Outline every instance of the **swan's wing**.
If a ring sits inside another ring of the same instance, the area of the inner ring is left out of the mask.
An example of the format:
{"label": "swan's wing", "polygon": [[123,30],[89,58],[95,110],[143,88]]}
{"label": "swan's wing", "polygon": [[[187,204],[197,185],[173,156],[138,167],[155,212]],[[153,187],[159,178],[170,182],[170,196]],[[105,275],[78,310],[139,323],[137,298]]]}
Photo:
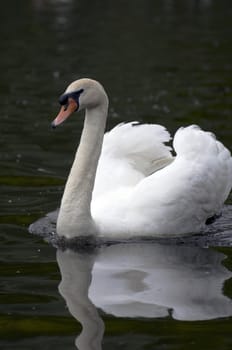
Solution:
{"label": "swan's wing", "polygon": [[104,135],[102,151],[98,166],[95,184],[94,193],[95,196],[112,190],[120,186],[133,186],[146,176],[163,167],[172,161],[172,156],[169,147],[163,143],[170,141],[170,136],[168,132],[163,126],[151,124],[140,124],[136,122],[132,122],[132,123],[120,124]]}
{"label": "swan's wing", "polygon": [[[141,181],[133,190],[127,204],[128,212],[127,218],[128,222],[134,222],[136,226],[144,227],[144,230],[148,232],[169,233],[182,233],[198,231],[207,218],[220,211],[223,204],[228,196],[232,186],[232,160],[230,152],[220,142],[216,140],[213,134],[206,132],[195,126],[178,129],[174,139],[174,147],[177,155],[174,161],[168,166]],[[140,224],[138,218],[142,218]]]}
{"label": "swan's wing", "polygon": [[109,132],[105,134],[102,152],[102,156],[108,156],[120,159],[126,159],[136,169],[146,175],[154,170],[154,163],[165,158],[171,158],[170,148],[164,144],[171,140],[170,135],[166,129],[163,126],[155,124],[140,124],[137,122],[132,122],[130,123],[123,123],[118,125]]}

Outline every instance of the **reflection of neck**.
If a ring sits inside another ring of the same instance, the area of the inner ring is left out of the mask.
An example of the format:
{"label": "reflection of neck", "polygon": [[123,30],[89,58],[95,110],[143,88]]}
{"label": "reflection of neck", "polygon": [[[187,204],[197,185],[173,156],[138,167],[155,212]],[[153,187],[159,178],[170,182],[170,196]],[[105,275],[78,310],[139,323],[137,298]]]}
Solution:
{"label": "reflection of neck", "polygon": [[90,211],[90,207],[98,160],[100,156],[104,133],[107,114],[107,109],[108,105],[105,103],[93,109],[86,110],[85,121],[80,143],[68,178],[63,196],[57,224],[57,231],[59,235],[64,235],[69,237],[86,234],[94,233],[95,230]]}
{"label": "reflection of neck", "polygon": [[101,350],[101,346],[104,330],[104,325],[102,319],[100,318],[96,308],[90,300],[88,296],[88,292],[92,277],[92,269],[95,259],[94,255],[84,255],[72,252],[73,251],[57,251],[57,260],[60,270],[62,278],[61,282],[59,286],[59,291],[66,301],[70,313],[81,323],[83,328],[81,333],[76,340],[76,345],[79,350]]}

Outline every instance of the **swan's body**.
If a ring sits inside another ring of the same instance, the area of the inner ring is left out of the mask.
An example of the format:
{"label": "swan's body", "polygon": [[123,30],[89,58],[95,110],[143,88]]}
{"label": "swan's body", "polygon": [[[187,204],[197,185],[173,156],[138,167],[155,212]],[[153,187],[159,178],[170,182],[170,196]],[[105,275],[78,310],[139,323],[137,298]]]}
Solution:
{"label": "swan's body", "polygon": [[57,233],[69,238],[80,235],[93,234],[104,237],[123,238],[128,238],[136,236],[157,236],[174,235],[198,232],[203,229],[207,219],[220,212],[224,202],[229,195],[232,185],[232,159],[229,151],[210,133],[202,131],[198,126],[191,126],[179,129],[175,135],[173,145],[176,155],[175,159],[171,154],[170,148],[163,143],[170,140],[169,134],[164,127],[157,125],[138,124],[134,123],[120,124],[104,136],[104,132],[108,109],[108,98],[103,88],[98,82],[88,79],[82,79],[72,83],[61,98],[60,103],[65,106],[54,121],[53,126],[58,125],[76,109],[86,109],[84,128],[79,147],[65,187],[57,223]]}

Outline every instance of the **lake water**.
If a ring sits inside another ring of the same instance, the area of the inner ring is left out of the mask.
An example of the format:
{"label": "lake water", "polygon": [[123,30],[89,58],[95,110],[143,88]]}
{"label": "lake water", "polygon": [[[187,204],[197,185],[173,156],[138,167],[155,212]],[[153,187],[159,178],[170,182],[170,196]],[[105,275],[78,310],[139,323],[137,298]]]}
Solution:
{"label": "lake water", "polygon": [[28,0],[22,1],[10,0],[1,5],[1,27],[0,84],[1,106],[0,131],[0,180],[1,186],[0,211],[0,349],[66,349],[95,350],[138,349],[179,350],[183,349],[226,350],[232,348],[232,253],[230,233],[232,236],[232,196],[228,199],[224,215],[214,228],[217,239],[212,242],[199,239],[186,242],[147,242],[107,245],[72,250],[58,249],[41,237],[28,233],[28,225],[59,206],[65,182],[81,132],[83,118],[72,118],[54,133],[49,127],[59,108],[57,100],[68,83],[77,78],[90,77],[97,79],[105,86],[110,98],[110,108],[107,129],[120,122],[136,120],[164,124],[172,134],[179,126],[193,123],[213,132],[232,151],[232,125],[231,121],[232,99],[232,6],[230,0],[140,0],[128,1]]}

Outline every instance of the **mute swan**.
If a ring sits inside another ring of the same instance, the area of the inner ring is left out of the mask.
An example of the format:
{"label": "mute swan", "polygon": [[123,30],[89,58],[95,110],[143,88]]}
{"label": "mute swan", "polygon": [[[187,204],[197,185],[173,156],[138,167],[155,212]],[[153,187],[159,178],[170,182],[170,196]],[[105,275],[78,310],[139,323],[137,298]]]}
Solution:
{"label": "mute swan", "polygon": [[198,126],[192,125],[178,130],[174,136],[173,145],[177,157],[172,156],[170,148],[163,143],[170,141],[170,136],[164,126],[133,123],[120,124],[104,135],[105,126],[108,110],[108,97],[103,87],[99,82],[89,79],[81,79],[71,83],[59,100],[62,108],[52,124],[53,129],[76,111],[85,109],[85,120],[80,142],[65,188],[57,221],[57,234],[69,238],[92,234],[99,237],[112,238],[129,238],[137,236],[171,236],[199,232],[203,229],[206,221],[220,211],[231,190],[232,184],[232,159],[229,151],[211,133],[202,131]]}

